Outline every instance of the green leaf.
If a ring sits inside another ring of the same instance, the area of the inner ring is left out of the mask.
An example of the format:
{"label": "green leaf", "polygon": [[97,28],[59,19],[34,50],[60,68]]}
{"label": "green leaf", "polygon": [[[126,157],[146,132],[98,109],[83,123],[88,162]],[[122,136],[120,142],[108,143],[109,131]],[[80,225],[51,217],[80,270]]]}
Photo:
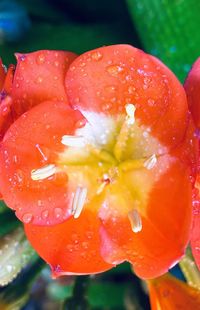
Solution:
{"label": "green leaf", "polygon": [[182,80],[184,79],[191,65],[200,54],[199,45],[200,47],[199,23],[200,1],[196,0],[169,1],[167,0],[139,0],[141,1],[126,0],[135,25],[143,45],[146,51],[160,58],[165,64],[169,66],[176,75]]}

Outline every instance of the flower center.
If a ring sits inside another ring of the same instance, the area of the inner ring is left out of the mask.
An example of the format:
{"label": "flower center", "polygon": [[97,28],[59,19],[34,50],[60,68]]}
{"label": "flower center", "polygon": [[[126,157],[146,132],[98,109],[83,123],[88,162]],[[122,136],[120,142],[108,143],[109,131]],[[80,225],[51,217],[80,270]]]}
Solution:
{"label": "flower center", "polygon": [[118,216],[122,214],[128,216],[133,232],[139,232],[142,228],[142,224],[140,214],[144,214],[145,210],[145,202],[153,181],[152,173],[148,173],[157,165],[158,157],[167,151],[151,134],[150,129],[140,125],[135,118],[135,108],[133,104],[127,104],[125,108],[125,113],[119,116],[108,116],[91,112],[83,111],[82,113],[88,121],[84,127],[77,129],[74,135],[64,135],[60,141],[66,147],[64,152],[60,153],[56,162],[39,169],[33,170],[31,176],[33,180],[38,180],[50,177],[56,173],[64,172],[68,175],[67,191],[73,193],[71,211],[74,218],[78,218],[85,207],[91,208],[106,217],[106,212],[102,212],[102,208],[112,205],[116,206]]}

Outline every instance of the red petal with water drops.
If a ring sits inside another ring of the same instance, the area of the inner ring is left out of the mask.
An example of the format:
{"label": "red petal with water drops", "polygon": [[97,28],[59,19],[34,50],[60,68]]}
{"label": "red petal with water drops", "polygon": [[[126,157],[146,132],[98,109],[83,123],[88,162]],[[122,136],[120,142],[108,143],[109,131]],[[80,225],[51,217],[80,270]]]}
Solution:
{"label": "red petal with water drops", "polygon": [[[3,197],[8,206],[12,209],[16,210],[16,214],[19,219],[25,222],[30,222],[41,225],[55,224],[64,221],[69,215],[69,208],[73,193],[67,191],[68,182],[68,178],[66,173],[58,169],[54,174],[54,163],[56,166],[56,160],[65,147],[61,142],[62,136],[66,134],[72,135],[82,117],[80,113],[71,109],[64,102],[45,102],[33,108],[29,111],[25,113],[16,121],[11,126],[4,137],[0,150],[0,164],[1,168],[0,181],[0,186]],[[52,170],[52,175],[38,180],[31,179],[32,170],[38,169],[48,167]]]}
{"label": "red petal with water drops", "polygon": [[199,193],[200,185],[200,176],[198,175],[195,186],[196,186],[196,188],[193,195],[193,223],[191,235],[191,246],[193,255],[195,259],[195,261],[199,269],[200,269],[200,197]]}
{"label": "red petal with water drops", "polygon": [[12,88],[13,79],[14,73],[15,68],[14,65],[10,65],[6,74],[6,76],[4,80],[4,85],[3,83],[2,91],[0,94],[0,140],[2,139],[5,133],[14,120],[13,118],[12,111],[12,107],[13,101],[10,95]]}
{"label": "red petal with water drops", "polygon": [[[102,245],[102,255],[107,262],[116,264],[127,260],[133,264],[134,270],[139,277],[146,278],[151,278],[156,277],[164,273],[181,258],[189,241],[189,236],[191,225],[191,185],[189,181],[189,173],[188,168],[177,159],[166,155],[159,158],[156,166],[150,171],[140,171],[130,172],[123,181],[127,188],[119,187],[118,191],[108,192],[102,205],[99,215],[102,221],[101,231]],[[137,210],[138,214],[131,214]],[[138,222],[138,215],[140,220]]]}
{"label": "red petal with water drops", "polygon": [[131,103],[135,106],[136,110],[135,114],[140,123],[150,127],[153,135],[166,145],[170,147],[174,146],[183,138],[187,123],[187,106],[186,97],[183,88],[177,79],[169,69],[158,60],[140,50],[128,45],[116,45],[114,46],[102,47],[79,56],[71,65],[69,69],[65,80],[68,97],[71,105],[83,111],[91,111],[105,114],[106,115],[119,115],[125,112],[125,108],[126,104]]}
{"label": "red petal with water drops", "polygon": [[29,224],[25,225],[25,230],[27,237],[37,252],[51,267],[53,276],[61,276],[67,274],[88,274],[102,272],[113,267],[112,265],[106,263],[100,255],[100,245],[99,228],[100,224],[96,217],[96,214],[88,210],[84,210],[78,219],[71,218],[63,223],[51,227],[37,226]]}
{"label": "red petal with water drops", "polygon": [[198,58],[196,62],[193,65],[191,71],[190,71],[186,80],[184,84],[184,86],[187,96],[189,107],[195,122],[196,126],[200,127],[200,58]]}
{"label": "red petal with water drops", "polygon": [[15,117],[20,115],[30,109],[30,108],[43,101],[51,100],[64,101],[67,103],[65,90],[64,85],[64,81],[66,73],[70,64],[76,57],[74,53],[63,51],[56,51],[43,50],[35,52],[28,54],[16,54],[17,60],[17,64],[14,78],[12,95],[14,102],[13,109],[13,113],[15,113]]}
{"label": "red petal with water drops", "polygon": [[150,298],[151,306],[151,310],[177,310],[181,309],[183,310],[196,309],[200,309],[200,291],[197,289],[191,287],[185,283],[177,279],[169,274],[168,274],[159,278],[149,281],[148,282]]}

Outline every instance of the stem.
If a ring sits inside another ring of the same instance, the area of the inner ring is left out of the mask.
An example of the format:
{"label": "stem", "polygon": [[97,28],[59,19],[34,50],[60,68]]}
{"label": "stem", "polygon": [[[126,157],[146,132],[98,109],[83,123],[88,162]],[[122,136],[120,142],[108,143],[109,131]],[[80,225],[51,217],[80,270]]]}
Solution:
{"label": "stem", "polygon": [[61,309],[64,310],[89,310],[90,308],[87,298],[87,292],[89,284],[90,279],[89,276],[78,276],[76,279],[73,291],[73,296],[65,301]]}
{"label": "stem", "polygon": [[188,284],[193,287],[200,290],[200,273],[194,261],[190,248],[188,248],[184,257],[179,263],[179,265],[186,279]]}

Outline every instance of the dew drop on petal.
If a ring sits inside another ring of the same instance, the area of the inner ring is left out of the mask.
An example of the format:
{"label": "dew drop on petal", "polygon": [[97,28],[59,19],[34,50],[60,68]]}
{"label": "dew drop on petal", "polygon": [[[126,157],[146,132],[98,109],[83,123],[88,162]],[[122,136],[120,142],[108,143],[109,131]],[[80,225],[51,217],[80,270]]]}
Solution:
{"label": "dew drop on petal", "polygon": [[149,106],[154,106],[155,102],[156,101],[152,99],[148,99],[147,103],[148,103]]}
{"label": "dew drop on petal", "polygon": [[134,86],[129,86],[128,89],[128,93],[130,94],[134,94],[136,89],[135,88]]}
{"label": "dew drop on petal", "polygon": [[40,75],[38,78],[37,76],[36,83],[39,84],[43,82],[43,79]]}
{"label": "dew drop on petal", "polygon": [[91,58],[96,61],[97,61],[101,60],[103,56],[102,53],[98,52],[100,51],[95,51],[97,52],[93,52],[91,55]]}
{"label": "dew drop on petal", "polygon": [[49,215],[49,211],[47,210],[43,210],[45,211],[42,211],[41,215],[43,219],[47,219]]}
{"label": "dew drop on petal", "polygon": [[22,218],[22,221],[27,224],[28,223],[30,223],[33,219],[33,215],[30,213],[25,213]]}
{"label": "dew drop on petal", "polygon": [[62,216],[63,212],[64,211],[60,208],[56,208],[55,207],[54,212],[56,218],[60,218]]}
{"label": "dew drop on petal", "polygon": [[117,65],[111,65],[107,67],[106,70],[110,75],[114,76],[118,76],[119,73],[123,71],[123,68],[121,66]]}
{"label": "dew drop on petal", "polygon": [[36,59],[37,64],[41,64],[45,63],[45,58],[44,54],[39,54],[37,58]]}

